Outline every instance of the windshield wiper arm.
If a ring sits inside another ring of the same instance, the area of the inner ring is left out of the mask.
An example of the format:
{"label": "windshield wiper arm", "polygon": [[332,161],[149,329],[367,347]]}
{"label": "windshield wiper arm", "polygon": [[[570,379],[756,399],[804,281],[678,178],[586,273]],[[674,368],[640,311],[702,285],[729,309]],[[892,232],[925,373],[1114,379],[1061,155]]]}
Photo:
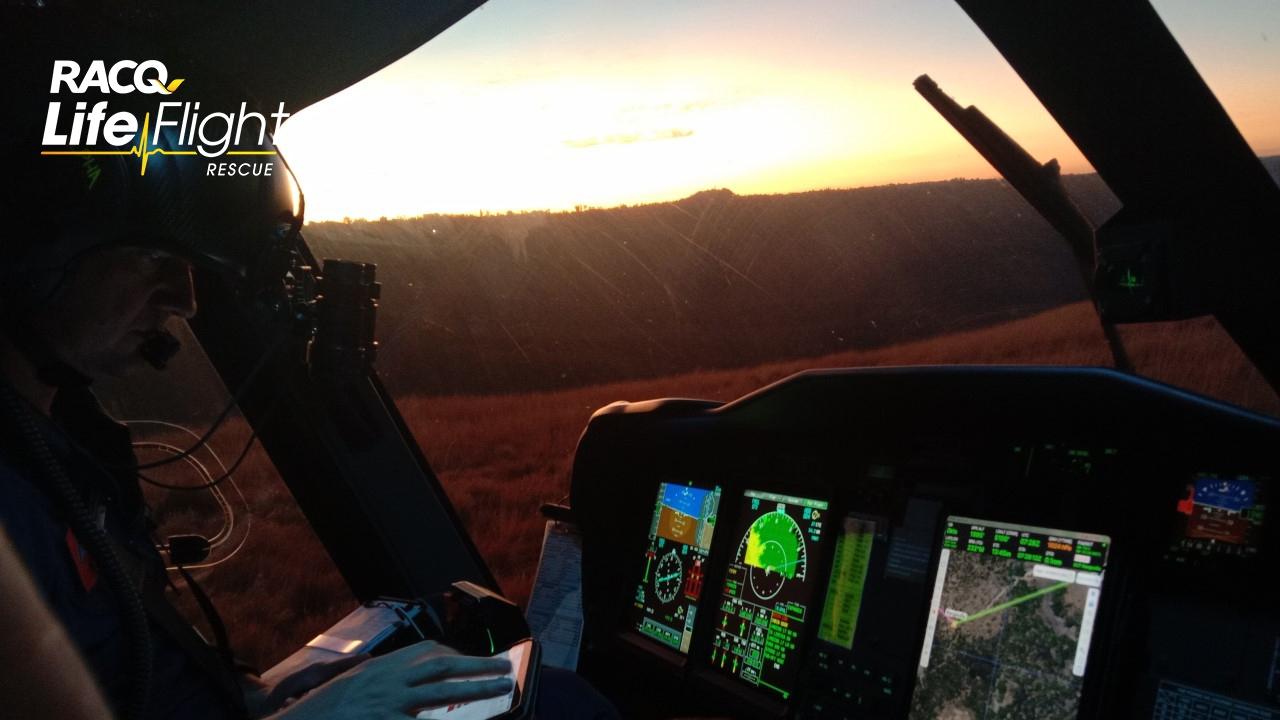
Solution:
{"label": "windshield wiper arm", "polygon": [[914,87],[1022,196],[1043,217],[1065,238],[1074,256],[1085,288],[1094,306],[1115,367],[1124,371],[1132,371],[1132,367],[1116,328],[1102,316],[1094,291],[1094,278],[1096,262],[1095,228],[1070,198],[1061,180],[1060,169],[1055,158],[1042,165],[975,106],[962,107],[952,98],[946,95],[928,75],[922,75],[914,81]]}

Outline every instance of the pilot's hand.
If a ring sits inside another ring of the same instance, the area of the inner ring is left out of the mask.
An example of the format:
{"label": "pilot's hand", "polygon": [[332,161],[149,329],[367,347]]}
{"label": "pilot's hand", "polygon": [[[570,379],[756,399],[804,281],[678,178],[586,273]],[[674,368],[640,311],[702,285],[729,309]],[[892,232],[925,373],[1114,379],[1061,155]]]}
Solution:
{"label": "pilot's hand", "polygon": [[260,718],[278,710],[291,700],[321,685],[357,665],[371,659],[367,653],[347,656],[332,660],[313,663],[285,677],[273,685],[268,685],[255,676],[242,675],[237,678],[245,695],[246,707],[251,717]]}
{"label": "pilot's hand", "polygon": [[506,659],[463,656],[453,649],[431,641],[424,641],[362,663],[306,694],[300,700],[271,717],[280,720],[328,720],[340,718],[406,718],[425,708],[499,696],[512,690],[512,680],[504,678],[482,680],[466,679],[509,672],[512,667]]}

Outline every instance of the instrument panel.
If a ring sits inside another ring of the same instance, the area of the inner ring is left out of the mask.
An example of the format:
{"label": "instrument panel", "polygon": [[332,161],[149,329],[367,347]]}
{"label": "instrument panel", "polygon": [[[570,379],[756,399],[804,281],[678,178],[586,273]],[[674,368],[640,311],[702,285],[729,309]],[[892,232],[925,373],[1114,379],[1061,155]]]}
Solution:
{"label": "instrument panel", "polygon": [[720,490],[668,483],[659,483],[645,557],[644,572],[638,583],[632,613],[632,623],[635,631],[681,653],[688,653],[704,578],[704,565],[711,547],[720,499]]}
{"label": "instrument panel", "polygon": [[575,462],[572,501],[582,534],[586,639],[582,669],[633,716],[848,718],[1192,716],[1217,709],[1243,717],[1274,717],[1280,710],[1280,631],[1275,592],[1264,578],[1278,558],[1265,504],[1276,469],[1280,423],[1111,370],[1041,368],[926,368],[805,373],[726,405],[694,401],[615,404],[596,414],[583,437]]}
{"label": "instrument panel", "polygon": [[820,568],[830,533],[826,531],[829,501],[749,489],[743,492],[732,539],[738,539],[736,550],[727,565],[713,617],[710,659],[711,670],[783,699],[789,698],[795,686],[807,630],[819,613],[813,604],[821,577]]}

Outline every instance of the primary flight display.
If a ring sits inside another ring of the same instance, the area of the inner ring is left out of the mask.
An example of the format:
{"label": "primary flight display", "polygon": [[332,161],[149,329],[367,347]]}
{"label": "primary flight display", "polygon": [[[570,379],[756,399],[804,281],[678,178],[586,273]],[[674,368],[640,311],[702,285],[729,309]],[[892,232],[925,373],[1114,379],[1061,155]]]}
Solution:
{"label": "primary flight display", "polygon": [[660,482],[650,528],[642,575],[637,585],[630,616],[633,628],[639,633],[682,653],[687,653],[695,624],[697,603],[702,591],[706,561],[712,542],[720,499],[720,487],[709,488]]}

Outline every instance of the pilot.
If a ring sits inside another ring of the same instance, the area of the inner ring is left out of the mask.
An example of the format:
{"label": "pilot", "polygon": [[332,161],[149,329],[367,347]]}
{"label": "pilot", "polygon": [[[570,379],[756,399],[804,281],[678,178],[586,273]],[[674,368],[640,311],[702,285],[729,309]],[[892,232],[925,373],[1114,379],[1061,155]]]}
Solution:
{"label": "pilot", "polygon": [[[333,718],[411,717],[417,709],[504,694],[510,690],[509,679],[476,679],[508,670],[506,660],[465,656],[429,640],[373,659],[361,657],[310,667],[272,687],[239,670],[199,637],[163,597],[166,570],[150,534],[153,529],[138,483],[129,432],[106,415],[89,389],[93,380],[162,365],[177,346],[165,324],[197,313],[191,263],[226,266],[227,260],[199,244],[209,236],[199,204],[230,202],[226,196],[192,198],[192,183],[175,170],[185,158],[166,158],[150,167],[144,180],[125,157],[39,157],[29,144],[11,145],[3,154],[6,176],[0,191],[0,314],[0,525],[27,566],[41,597],[75,643],[114,712],[121,718],[238,718],[242,717]],[[220,181],[253,188],[244,205],[219,208],[240,232],[296,232],[299,224],[287,184],[239,178]],[[552,676],[537,710],[544,717],[613,717],[609,704],[577,678]],[[5,667],[0,682],[18,683],[17,668]]]}

